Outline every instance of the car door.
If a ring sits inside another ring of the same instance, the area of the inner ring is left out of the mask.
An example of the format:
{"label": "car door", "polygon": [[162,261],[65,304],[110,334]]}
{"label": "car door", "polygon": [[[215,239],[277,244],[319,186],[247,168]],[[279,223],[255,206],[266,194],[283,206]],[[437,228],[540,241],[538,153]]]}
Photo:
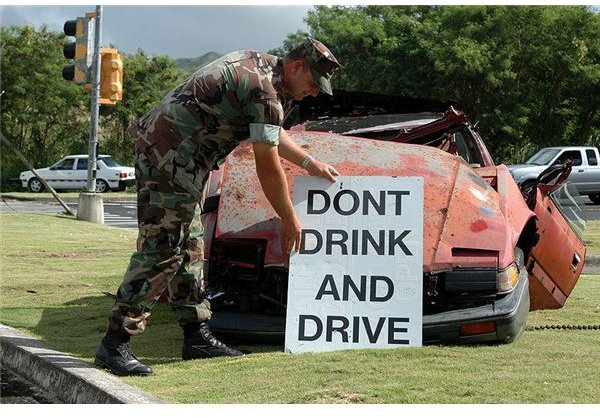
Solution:
{"label": "car door", "polygon": [[585,149],[585,155],[587,163],[585,170],[585,186],[579,187],[578,190],[588,193],[598,193],[600,190],[600,167],[597,155],[597,150],[593,148]]}
{"label": "car door", "polygon": [[74,185],[79,189],[85,189],[87,186],[88,162],[88,157],[79,157],[77,160],[76,167],[74,171],[73,179],[74,181]]}
{"label": "car door", "polygon": [[72,179],[74,174],[74,170],[75,158],[69,157],[65,158],[54,165],[49,169],[47,176],[45,180],[55,189],[64,189],[68,188],[73,187]]}
{"label": "car door", "polygon": [[584,192],[590,187],[586,183],[587,172],[589,167],[584,162],[581,150],[565,150],[558,155],[553,163],[554,164],[563,164],[569,159],[573,162],[571,173],[567,179],[575,185],[580,193]]}
{"label": "car door", "polygon": [[585,247],[582,238],[586,220],[584,200],[579,194],[575,186],[569,181],[560,185],[554,186],[542,184],[538,185],[537,193],[534,210],[537,216],[537,232],[539,236],[537,244],[533,247],[528,262],[531,309],[553,309],[562,307],[575,285],[582,271],[585,257]]}

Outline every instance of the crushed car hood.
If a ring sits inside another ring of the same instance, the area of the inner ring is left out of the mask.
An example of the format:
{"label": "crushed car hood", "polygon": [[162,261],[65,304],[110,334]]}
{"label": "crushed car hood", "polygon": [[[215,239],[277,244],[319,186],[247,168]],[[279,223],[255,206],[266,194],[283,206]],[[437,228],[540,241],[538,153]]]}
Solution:
{"label": "crushed car hood", "polygon": [[[425,272],[441,271],[453,268],[496,268],[506,266],[513,260],[512,247],[506,247],[515,240],[506,237],[513,232],[509,227],[502,205],[503,200],[490,185],[495,169],[490,167],[483,169],[487,176],[485,180],[461,158],[429,146],[395,143],[344,136],[329,133],[293,131],[289,133],[296,143],[320,160],[332,164],[344,176],[418,176],[424,178],[424,232],[423,267]],[[247,239],[268,240],[264,265],[275,265],[288,266],[288,255],[284,254],[279,236],[279,220],[263,193],[256,178],[253,152],[250,144],[244,143],[231,153],[222,167],[223,173],[222,186],[215,232],[215,239]],[[283,160],[283,166],[293,193],[294,176],[306,175],[305,171]]]}

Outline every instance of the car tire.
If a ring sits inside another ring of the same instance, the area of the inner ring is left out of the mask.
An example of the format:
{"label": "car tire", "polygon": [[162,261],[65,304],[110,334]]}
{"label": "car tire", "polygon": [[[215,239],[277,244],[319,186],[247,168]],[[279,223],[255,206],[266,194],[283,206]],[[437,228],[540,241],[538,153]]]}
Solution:
{"label": "car tire", "polygon": [[38,178],[34,177],[28,181],[28,190],[34,193],[41,193],[45,188],[41,181]]}
{"label": "car tire", "polygon": [[98,179],[96,182],[96,191],[99,193],[104,193],[109,191],[110,190],[109,186],[107,182],[101,179]]}
{"label": "car tire", "polygon": [[600,204],[600,193],[595,193],[597,194],[592,194],[588,195],[590,200],[595,204]]}

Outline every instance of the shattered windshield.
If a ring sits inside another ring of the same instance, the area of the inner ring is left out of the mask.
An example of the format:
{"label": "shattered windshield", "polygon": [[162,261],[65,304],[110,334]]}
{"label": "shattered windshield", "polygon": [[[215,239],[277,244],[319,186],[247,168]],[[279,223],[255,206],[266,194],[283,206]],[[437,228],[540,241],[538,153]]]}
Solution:
{"label": "shattered windshield", "polygon": [[[365,133],[373,133],[378,132],[390,134],[396,134],[399,132],[406,132],[417,127],[424,125],[443,118],[443,114],[425,112],[427,113],[407,114],[396,114],[374,115],[350,117],[337,117],[320,120],[312,120],[305,123],[304,128],[309,131],[314,131],[329,132],[347,135],[351,135],[364,136]],[[378,136],[376,135],[370,135],[369,137]]]}

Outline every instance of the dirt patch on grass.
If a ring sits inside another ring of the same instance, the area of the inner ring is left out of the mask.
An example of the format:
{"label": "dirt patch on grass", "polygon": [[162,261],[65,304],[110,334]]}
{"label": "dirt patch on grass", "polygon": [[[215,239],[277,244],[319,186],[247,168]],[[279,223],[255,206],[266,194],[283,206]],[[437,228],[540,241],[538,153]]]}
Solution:
{"label": "dirt patch on grass", "polygon": [[365,402],[366,398],[364,394],[352,392],[344,391],[327,391],[314,394],[309,402],[313,403],[324,404],[360,404]]}
{"label": "dirt patch on grass", "polygon": [[42,258],[61,259],[88,259],[97,257],[97,252],[54,252],[40,251],[31,254],[32,257]]}

